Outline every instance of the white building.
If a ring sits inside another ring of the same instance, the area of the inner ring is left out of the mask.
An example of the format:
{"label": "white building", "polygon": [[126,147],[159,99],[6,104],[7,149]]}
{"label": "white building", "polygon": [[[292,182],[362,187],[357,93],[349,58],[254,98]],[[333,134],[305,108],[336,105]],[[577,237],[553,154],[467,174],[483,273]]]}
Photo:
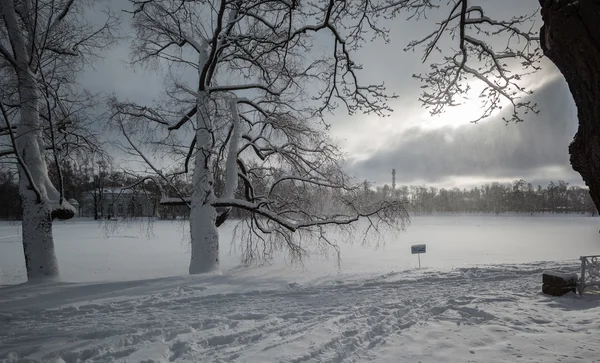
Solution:
{"label": "white building", "polygon": [[154,211],[158,205],[158,201],[153,194],[143,190],[126,189],[118,187],[106,187],[85,193],[80,203],[80,213],[82,217],[94,217],[96,214],[99,218],[122,217],[120,218],[135,217],[143,217],[155,215]]}

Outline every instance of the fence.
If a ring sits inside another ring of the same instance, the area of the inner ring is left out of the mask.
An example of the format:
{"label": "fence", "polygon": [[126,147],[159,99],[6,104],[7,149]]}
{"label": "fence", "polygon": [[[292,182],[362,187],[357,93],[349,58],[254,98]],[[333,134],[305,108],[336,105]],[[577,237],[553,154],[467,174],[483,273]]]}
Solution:
{"label": "fence", "polygon": [[600,286],[600,261],[599,259],[600,255],[594,255],[590,256],[580,256],[581,264],[581,274],[578,286],[579,292],[582,296],[585,288],[589,286]]}

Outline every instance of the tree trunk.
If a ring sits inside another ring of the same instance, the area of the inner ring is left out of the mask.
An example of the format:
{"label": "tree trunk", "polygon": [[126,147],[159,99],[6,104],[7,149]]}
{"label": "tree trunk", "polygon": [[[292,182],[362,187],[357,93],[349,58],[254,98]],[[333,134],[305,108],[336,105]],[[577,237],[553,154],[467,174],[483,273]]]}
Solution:
{"label": "tree trunk", "polygon": [[35,78],[27,68],[18,75],[21,109],[21,120],[17,129],[17,147],[40,195],[38,196],[31,185],[24,167],[19,167],[20,193],[22,201],[22,238],[28,281],[58,277],[59,273],[52,233],[52,207],[48,199],[48,192],[56,192],[49,182],[46,164],[40,146],[42,135],[42,128],[39,117],[39,95]]}
{"label": "tree trunk", "polygon": [[[219,269],[219,246],[218,231],[215,223],[217,216],[217,211],[211,204],[214,198],[213,182],[213,174],[211,169],[212,163],[211,151],[212,139],[207,127],[200,126],[196,133],[197,140],[196,145],[195,166],[193,174],[193,190],[191,204],[190,226],[191,238],[191,259],[189,269],[189,274],[199,274],[214,271]],[[199,114],[204,112],[198,112],[198,120],[205,118]]]}
{"label": "tree trunk", "polygon": [[19,24],[13,1],[0,1],[0,15],[3,19],[14,55],[19,96],[21,108],[20,113],[20,121],[17,128],[16,137],[16,150],[23,164],[18,166],[19,176],[19,191],[22,201],[22,239],[28,280],[42,278],[56,277],[59,273],[53,245],[51,224],[52,212],[46,197],[46,188],[47,171],[40,144],[42,134],[39,117],[39,94],[35,77],[29,68],[29,52],[24,36]]}
{"label": "tree trunk", "polygon": [[197,274],[209,272],[218,271],[219,267],[219,258],[218,231],[215,224],[216,216],[216,209],[210,205],[197,201],[196,196],[196,191],[194,191],[192,201],[190,222],[191,236],[191,257],[189,269],[189,274]]}
{"label": "tree trunk", "polygon": [[22,227],[22,238],[26,267],[28,281],[37,280],[53,279],[59,276],[59,271],[58,264],[55,253],[52,229],[52,219],[50,210],[45,204],[37,203],[36,197],[31,195],[30,189],[24,193],[23,183],[21,183],[21,193],[23,214]]}
{"label": "tree trunk", "polygon": [[[218,230],[215,224],[217,216],[217,211],[211,204],[214,199],[214,177],[212,169],[213,163],[213,146],[212,123],[209,116],[208,95],[200,85],[197,98],[197,110],[196,117],[197,123],[195,156],[194,161],[195,165],[193,175],[193,190],[191,202],[190,222],[191,244],[191,259],[189,269],[189,274],[197,274],[218,271],[219,267],[219,245]],[[208,59],[208,55],[205,50],[199,53],[199,71],[201,73]]]}
{"label": "tree trunk", "polygon": [[541,46],[546,56],[553,61],[565,77],[578,110],[579,127],[574,139],[569,147],[570,159],[573,169],[579,173],[588,187],[596,208],[600,210],[600,101],[600,43],[600,0],[581,0],[577,1],[567,0],[540,0],[542,16],[544,23],[540,31]]}
{"label": "tree trunk", "polygon": [[19,174],[19,188],[22,201],[22,237],[28,280],[53,278],[58,276],[59,272],[54,247],[52,232],[52,222],[54,218],[64,219],[73,218],[76,209],[64,200],[62,196],[50,181],[44,156],[43,125],[39,115],[41,97],[35,72],[31,68],[31,49],[27,44],[27,33],[20,25],[19,17],[24,15],[16,11],[14,1],[0,1],[0,15],[4,22],[6,31],[3,35],[8,37],[13,52],[20,106],[20,120],[17,126],[16,139],[16,151],[20,157]]}
{"label": "tree trunk", "polygon": [[[219,241],[218,230],[215,224],[217,216],[217,211],[212,205],[214,197],[213,152],[213,145],[212,124],[209,113],[209,97],[203,84],[200,82],[197,96],[196,131],[196,148],[194,158],[193,187],[190,216],[191,250],[191,259],[189,267],[189,274],[196,274],[219,271]],[[198,67],[200,79],[202,81],[202,72],[208,60],[208,49],[209,45],[206,40],[202,40],[198,56]]]}

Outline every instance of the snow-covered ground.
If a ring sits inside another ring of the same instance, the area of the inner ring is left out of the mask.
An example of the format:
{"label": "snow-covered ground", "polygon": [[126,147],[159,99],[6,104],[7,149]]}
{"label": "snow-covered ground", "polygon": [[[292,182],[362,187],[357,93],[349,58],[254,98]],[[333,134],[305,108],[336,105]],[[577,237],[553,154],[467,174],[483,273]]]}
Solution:
{"label": "snow-covered ground", "polygon": [[[270,266],[245,268],[238,266],[235,251],[228,255],[231,225],[223,231],[222,275],[186,276],[188,261],[179,223],[155,222],[151,239],[143,226],[109,231],[92,222],[79,221],[56,224],[55,237],[63,282],[44,285],[17,284],[25,280],[18,225],[0,224],[0,264],[7,286],[0,288],[0,361],[109,362],[229,362],[589,362],[600,361],[600,296],[592,293],[581,298],[573,294],[557,298],[541,295],[541,271],[576,272],[578,255],[600,253],[600,241],[597,219],[575,216],[498,217],[494,216],[416,217],[406,233],[386,236],[386,245],[374,250],[357,245],[342,248],[343,263],[339,269],[333,260],[311,259],[302,267],[286,265],[280,258]],[[425,268],[418,270],[416,257],[410,254],[410,244],[427,243],[428,252],[420,259]]]}

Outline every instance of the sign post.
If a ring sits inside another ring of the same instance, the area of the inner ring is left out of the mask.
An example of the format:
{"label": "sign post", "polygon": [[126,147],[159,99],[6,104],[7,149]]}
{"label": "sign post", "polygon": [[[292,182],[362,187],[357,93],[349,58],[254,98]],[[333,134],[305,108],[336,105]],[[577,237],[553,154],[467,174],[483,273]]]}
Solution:
{"label": "sign post", "polygon": [[420,258],[420,254],[422,253],[426,253],[426,244],[419,244],[417,245],[412,245],[411,248],[411,253],[413,254],[418,254],[419,268],[421,268]]}

